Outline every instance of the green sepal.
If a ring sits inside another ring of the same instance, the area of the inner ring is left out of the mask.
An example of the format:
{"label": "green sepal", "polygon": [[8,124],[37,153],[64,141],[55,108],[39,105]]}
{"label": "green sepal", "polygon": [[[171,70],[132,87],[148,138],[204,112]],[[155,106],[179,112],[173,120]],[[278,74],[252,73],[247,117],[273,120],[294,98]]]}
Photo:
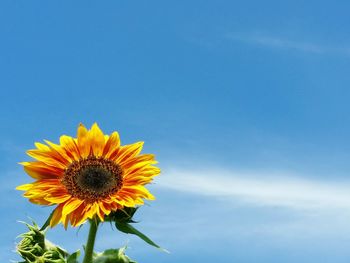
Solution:
{"label": "green sepal", "polygon": [[117,229],[122,232],[128,234],[132,234],[137,236],[150,245],[155,247],[163,251],[168,253],[168,251],[167,250],[162,248],[154,242],[144,234],[139,231],[132,226],[131,223],[138,223],[132,219],[139,207],[124,207],[124,208],[113,212],[106,217],[105,220],[106,221],[114,222]]}
{"label": "green sepal", "polygon": [[50,214],[43,226],[41,227],[40,231],[42,231],[46,229],[50,224],[51,218],[52,218],[55,211],[54,209]]}
{"label": "green sepal", "polygon": [[78,259],[80,255],[80,250],[77,250],[77,251],[68,256],[67,261],[67,263],[79,263]]}
{"label": "green sepal", "polygon": [[101,253],[95,254],[93,259],[93,263],[137,263],[137,262],[132,260],[127,256],[125,254],[126,247],[121,247],[123,248],[115,249],[108,249]]}
{"label": "green sepal", "polygon": [[115,211],[114,211],[107,216],[105,217],[105,221],[115,222],[117,221],[129,223],[136,223],[132,218],[139,207],[123,207],[125,208]]}
{"label": "green sepal", "polygon": [[132,234],[137,236],[150,245],[155,247],[165,252],[169,252],[167,250],[162,248],[154,242],[144,234],[139,231],[130,224],[125,222],[117,221],[115,223],[116,228],[120,231],[127,234]]}

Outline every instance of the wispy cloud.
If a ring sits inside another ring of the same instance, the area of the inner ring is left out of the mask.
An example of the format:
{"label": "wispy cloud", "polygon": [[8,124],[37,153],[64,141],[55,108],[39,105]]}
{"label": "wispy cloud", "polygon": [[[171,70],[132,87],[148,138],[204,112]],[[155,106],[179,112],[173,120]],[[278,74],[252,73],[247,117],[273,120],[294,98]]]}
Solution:
{"label": "wispy cloud", "polygon": [[266,47],[271,48],[283,49],[288,50],[318,54],[329,54],[350,55],[350,47],[333,46],[329,46],[317,43],[310,42],[301,40],[289,39],[276,36],[269,35],[263,34],[246,34],[230,33],[225,36],[229,40],[234,41],[257,45]]}
{"label": "wispy cloud", "polygon": [[269,206],[278,206],[299,209],[321,209],[350,208],[350,182],[332,182],[326,181],[301,179],[300,177],[287,175],[283,174],[271,176],[267,176],[262,174],[250,174],[213,170],[208,172],[184,171],[176,171],[170,172],[159,180],[159,187],[201,195],[213,196],[219,198],[224,198],[225,201],[242,201],[256,205]]}

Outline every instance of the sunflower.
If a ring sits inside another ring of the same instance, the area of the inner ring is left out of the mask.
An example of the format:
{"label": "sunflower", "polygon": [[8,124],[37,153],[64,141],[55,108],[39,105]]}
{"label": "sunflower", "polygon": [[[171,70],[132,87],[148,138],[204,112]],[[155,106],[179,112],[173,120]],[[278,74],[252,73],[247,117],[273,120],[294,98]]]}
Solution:
{"label": "sunflower", "polygon": [[50,223],[51,228],[61,222],[67,228],[69,223],[73,226],[78,226],[88,219],[97,218],[104,222],[104,217],[117,210],[123,209],[123,207],[133,207],[144,204],[144,199],[154,200],[154,196],[144,186],[151,182],[154,176],[160,174],[160,169],[154,166],[156,162],[153,154],[140,154],[144,142],[138,142],[133,144],[121,146],[118,132],[106,136],[95,122],[89,130],[80,123],[77,132],[77,138],[64,135],[60,137],[60,144],[55,144],[45,139],[46,144],[35,143],[36,149],[29,150],[26,154],[37,160],[22,163],[27,174],[34,178],[34,182],[19,186],[15,189],[26,191],[23,195],[33,203],[43,205],[56,205]]}

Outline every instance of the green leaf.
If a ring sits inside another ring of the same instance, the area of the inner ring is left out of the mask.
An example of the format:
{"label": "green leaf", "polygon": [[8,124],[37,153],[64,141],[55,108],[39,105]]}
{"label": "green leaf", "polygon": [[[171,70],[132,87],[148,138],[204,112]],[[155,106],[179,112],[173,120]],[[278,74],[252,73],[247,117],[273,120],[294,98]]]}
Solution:
{"label": "green leaf", "polygon": [[50,222],[55,210],[53,210],[42,227],[41,227],[40,231],[43,231],[44,230],[49,226]]}
{"label": "green leaf", "polygon": [[122,232],[129,234],[133,234],[137,236],[150,245],[151,245],[163,251],[168,253],[168,251],[167,250],[162,248],[145,235],[136,229],[131,225],[129,223],[118,221],[117,220],[115,224],[117,229]]}
{"label": "green leaf", "polygon": [[79,263],[78,259],[80,255],[80,250],[77,250],[77,251],[70,255],[67,259],[67,263]]}
{"label": "green leaf", "polygon": [[135,223],[132,218],[139,207],[124,207],[123,209],[119,209],[116,211],[114,211],[107,216],[105,217],[105,221],[115,222],[118,221],[130,223]]}
{"label": "green leaf", "polygon": [[130,258],[126,256],[124,252],[126,248],[127,247],[123,247],[119,249],[110,249],[106,250],[102,253],[97,254],[94,256],[93,263],[136,263],[136,262],[131,260]]}

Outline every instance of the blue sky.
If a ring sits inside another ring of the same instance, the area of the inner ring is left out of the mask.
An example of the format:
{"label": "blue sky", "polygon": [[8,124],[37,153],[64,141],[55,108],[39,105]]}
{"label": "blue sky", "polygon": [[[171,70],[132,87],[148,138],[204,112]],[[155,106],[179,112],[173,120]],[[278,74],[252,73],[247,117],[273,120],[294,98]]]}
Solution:
{"label": "blue sky", "polygon": [[[35,142],[45,139],[57,141],[61,134],[75,135],[77,126],[81,122],[89,126],[96,121],[105,132],[119,131],[123,143],[145,140],[144,152],[155,153],[163,172],[150,188],[158,199],[139,210],[140,228],[172,253],[164,254],[145,245],[135,238],[119,234],[106,225],[98,232],[97,250],[129,244],[128,254],[140,262],[299,262],[348,262],[350,242],[350,139],[350,88],[350,69],[349,1],[343,1],[139,1],[4,1],[0,2],[0,84],[1,90],[0,119],[2,124],[0,149],[2,174],[0,184],[2,236],[0,240],[0,260],[6,262],[17,257],[14,253],[15,239],[24,229],[16,220],[25,220],[29,216],[42,223],[51,210],[29,204],[14,187],[31,180],[17,163],[31,159],[24,154]],[[60,226],[48,234],[52,240],[73,250],[86,240],[86,226],[77,234],[75,229],[64,230]]]}

